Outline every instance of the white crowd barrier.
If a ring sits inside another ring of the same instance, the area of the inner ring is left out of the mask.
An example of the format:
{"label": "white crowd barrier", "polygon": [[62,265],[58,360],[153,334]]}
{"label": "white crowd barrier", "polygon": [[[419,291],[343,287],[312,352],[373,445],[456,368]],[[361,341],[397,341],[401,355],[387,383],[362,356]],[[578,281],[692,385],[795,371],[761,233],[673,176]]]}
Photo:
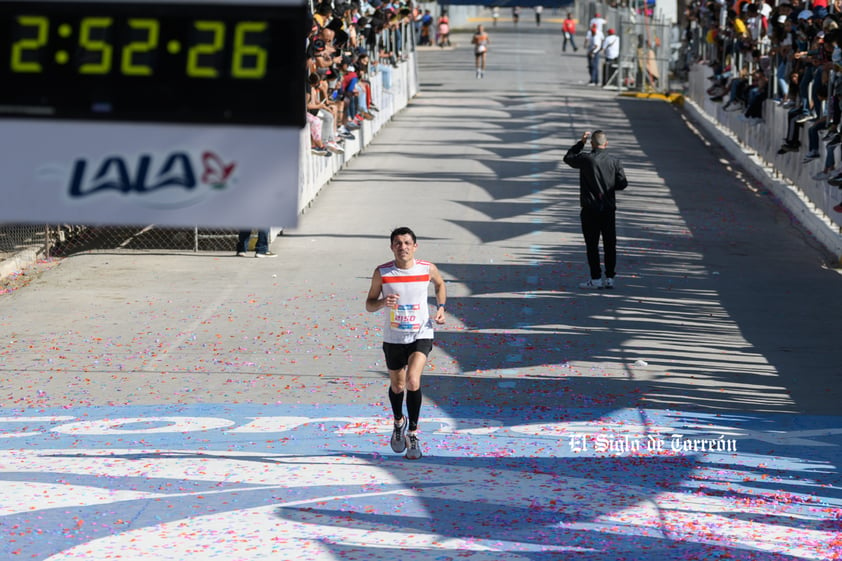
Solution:
{"label": "white crowd barrier", "polygon": [[415,52],[408,52],[406,61],[400,62],[397,68],[392,68],[391,89],[383,88],[382,73],[378,72],[371,77],[372,96],[379,110],[374,115],[375,119],[364,121],[358,130],[352,131],[356,139],[344,141],[344,154],[335,154],[324,156],[312,154],[309,130],[306,126],[302,131],[300,136],[299,193],[299,214],[303,213],[313,202],[319,193],[344,166],[351,159],[358,154],[397,113],[407,106],[408,102],[418,93],[418,75]]}
{"label": "white crowd barrier", "polygon": [[[740,118],[742,111],[723,111],[723,103],[711,101],[706,91],[712,83],[707,79],[711,74],[710,67],[698,64],[690,70],[688,90],[685,97],[692,103],[685,104],[691,112],[697,112],[697,121],[710,133],[725,137],[724,145],[731,155],[758,178],[838,260],[842,259],[842,214],[832,209],[842,201],[842,190],[823,181],[814,180],[812,176],[823,170],[825,159],[825,142],[820,140],[819,150],[821,157],[806,163],[802,162],[808,146],[807,130],[809,122],[800,129],[801,150],[777,155],[787,131],[787,110],[769,99],[763,107],[763,123],[748,122]],[[837,152],[836,165],[841,163]]]}

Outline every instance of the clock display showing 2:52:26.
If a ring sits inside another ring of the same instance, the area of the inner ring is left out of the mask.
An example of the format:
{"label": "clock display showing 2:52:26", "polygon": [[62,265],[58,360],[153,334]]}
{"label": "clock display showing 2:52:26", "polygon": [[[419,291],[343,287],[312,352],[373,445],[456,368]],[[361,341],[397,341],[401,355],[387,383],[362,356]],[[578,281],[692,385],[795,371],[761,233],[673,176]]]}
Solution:
{"label": "clock display showing 2:52:26", "polygon": [[305,119],[301,101],[305,87],[304,60],[308,11],[305,3],[289,0],[0,0],[0,119],[52,119],[164,123],[198,123],[214,125],[303,126]]}
{"label": "clock display showing 2:52:26", "polygon": [[10,72],[24,74],[39,74],[57,66],[82,75],[108,75],[114,73],[129,77],[154,76],[163,59],[170,66],[169,73],[182,71],[184,77],[206,79],[221,78],[251,80],[264,78],[267,70],[269,24],[260,20],[226,21],[203,19],[181,22],[180,33],[162,34],[162,23],[159,19],[138,17],[119,19],[103,16],[82,17],[74,22],[53,22],[48,16],[33,14],[18,15],[8,60]]}

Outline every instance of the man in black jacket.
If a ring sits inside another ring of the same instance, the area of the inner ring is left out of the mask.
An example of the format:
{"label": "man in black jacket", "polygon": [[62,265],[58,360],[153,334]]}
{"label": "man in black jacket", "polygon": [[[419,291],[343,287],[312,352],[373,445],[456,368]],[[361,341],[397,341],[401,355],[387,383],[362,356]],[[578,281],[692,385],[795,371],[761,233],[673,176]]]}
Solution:
{"label": "man in black jacket", "polygon": [[[605,133],[599,130],[583,133],[581,140],[569,149],[562,160],[569,166],[579,170],[580,178],[580,186],[581,224],[587,250],[587,256],[591,279],[580,284],[581,288],[589,289],[600,288],[610,289],[614,287],[616,256],[616,236],[615,217],[616,207],[615,192],[626,188],[628,184],[621,162],[606,152],[607,140]],[[605,278],[603,279],[600,263],[599,246],[600,235],[602,236],[605,258]],[[591,141],[591,152],[582,152],[589,137]]]}

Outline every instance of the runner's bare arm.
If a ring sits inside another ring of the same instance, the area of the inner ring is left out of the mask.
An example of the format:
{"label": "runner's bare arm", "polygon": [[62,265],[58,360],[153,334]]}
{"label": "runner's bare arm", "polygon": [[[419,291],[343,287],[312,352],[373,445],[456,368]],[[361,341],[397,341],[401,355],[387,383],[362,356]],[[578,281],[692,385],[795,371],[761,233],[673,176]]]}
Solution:
{"label": "runner's bare arm", "polygon": [[445,283],[438,269],[435,265],[431,264],[430,273],[431,280],[433,283],[436,297],[437,307],[434,321],[439,324],[443,324],[445,321],[445,310],[444,306],[447,299]]}
{"label": "runner's bare arm", "polygon": [[388,306],[393,307],[397,304],[398,296],[393,294],[386,297],[382,298],[382,278],[379,269],[376,268],[372,276],[370,289],[365,303],[365,307],[368,312],[374,312]]}

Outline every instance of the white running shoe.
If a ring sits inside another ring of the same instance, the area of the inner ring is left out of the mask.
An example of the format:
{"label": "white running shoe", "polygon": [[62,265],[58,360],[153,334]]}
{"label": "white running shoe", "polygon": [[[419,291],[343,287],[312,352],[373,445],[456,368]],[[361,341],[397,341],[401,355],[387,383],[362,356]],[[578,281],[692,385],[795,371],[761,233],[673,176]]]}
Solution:
{"label": "white running shoe", "polygon": [[603,284],[601,279],[590,279],[585,282],[579,283],[579,287],[583,289],[603,289]]}
{"label": "white running shoe", "polygon": [[610,278],[606,277],[603,281],[603,288],[608,289],[613,289],[614,287],[614,278]]}

